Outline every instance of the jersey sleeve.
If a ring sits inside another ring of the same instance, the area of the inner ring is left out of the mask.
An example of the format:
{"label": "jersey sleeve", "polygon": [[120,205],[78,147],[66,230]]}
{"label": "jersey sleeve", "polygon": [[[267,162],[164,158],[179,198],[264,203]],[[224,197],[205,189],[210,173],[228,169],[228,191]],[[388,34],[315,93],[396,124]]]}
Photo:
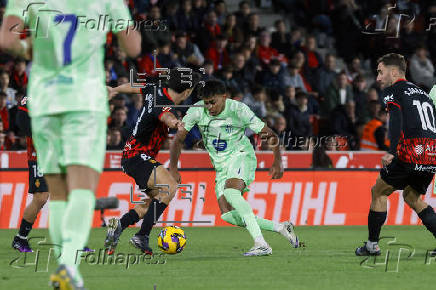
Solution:
{"label": "jersey sleeve", "polygon": [[241,120],[244,126],[249,128],[255,132],[257,134],[264,128],[265,124],[263,121],[260,120],[248,106],[240,102],[238,102],[238,106],[237,113],[238,116]]}
{"label": "jersey sleeve", "polygon": [[16,121],[18,129],[27,137],[31,137],[31,123],[29,115],[28,116],[28,111],[26,103],[27,98],[25,96],[18,107],[17,113],[15,118],[16,118],[15,122]]}
{"label": "jersey sleeve", "polygon": [[435,105],[436,107],[436,86],[435,84],[429,94],[430,97]]}
{"label": "jersey sleeve", "polygon": [[114,23],[111,28],[111,31],[115,33],[126,30],[129,25],[129,21],[132,26],[133,22],[132,23],[130,13],[129,11],[123,0],[110,0],[109,3],[109,12],[111,17],[114,21]]}
{"label": "jersey sleeve", "polygon": [[383,91],[383,100],[386,107],[388,111],[391,111],[393,105],[401,110],[400,94],[391,88],[388,88]]}
{"label": "jersey sleeve", "polygon": [[190,107],[187,112],[182,121],[184,124],[184,128],[189,132],[197,123],[200,117],[199,111],[197,107]]}

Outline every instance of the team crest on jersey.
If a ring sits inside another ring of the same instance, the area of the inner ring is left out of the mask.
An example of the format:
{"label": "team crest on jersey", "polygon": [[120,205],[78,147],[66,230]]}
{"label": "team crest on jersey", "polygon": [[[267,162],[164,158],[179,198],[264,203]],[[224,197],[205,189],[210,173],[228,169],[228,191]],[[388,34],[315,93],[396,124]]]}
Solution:
{"label": "team crest on jersey", "polygon": [[36,178],[35,185],[38,189],[40,187],[40,183],[39,179],[37,179]]}
{"label": "team crest on jersey", "polygon": [[387,95],[384,99],[384,103],[387,104],[389,102],[393,102],[393,97],[394,99],[393,94],[390,95]]}
{"label": "team crest on jersey", "polygon": [[415,145],[415,150],[416,154],[420,155],[421,154],[424,152],[424,147],[421,145],[417,145],[416,147]]}

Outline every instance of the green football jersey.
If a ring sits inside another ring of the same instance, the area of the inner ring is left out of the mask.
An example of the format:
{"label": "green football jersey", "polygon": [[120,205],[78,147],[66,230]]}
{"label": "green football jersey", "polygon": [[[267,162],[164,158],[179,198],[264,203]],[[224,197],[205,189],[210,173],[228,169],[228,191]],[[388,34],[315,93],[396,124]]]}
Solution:
{"label": "green football jersey", "polygon": [[[220,168],[224,166],[226,162],[232,158],[232,154],[243,151],[255,155],[253,147],[245,134],[245,129],[249,128],[258,134],[263,128],[265,124],[254,114],[248,106],[235,100],[227,99],[224,110],[217,116],[211,116],[205,107],[190,107],[183,119],[185,129],[189,131],[197,124],[200,131],[207,151],[215,168]],[[195,105],[204,105],[203,101],[199,101]]]}
{"label": "green football jersey", "polygon": [[29,104],[29,112],[32,117],[72,111],[95,111],[108,113],[107,91],[105,87],[104,50],[103,46],[106,41],[106,34],[110,31],[117,32],[125,30],[131,19],[128,9],[122,0],[104,0],[94,1],[76,0],[72,1],[48,0],[42,2],[27,0],[9,0],[5,15],[15,15],[22,19],[31,32],[33,52],[28,88]]}
{"label": "green football jersey", "polygon": [[436,107],[436,85],[434,85],[429,94],[431,99],[433,100],[433,102],[435,105]]}

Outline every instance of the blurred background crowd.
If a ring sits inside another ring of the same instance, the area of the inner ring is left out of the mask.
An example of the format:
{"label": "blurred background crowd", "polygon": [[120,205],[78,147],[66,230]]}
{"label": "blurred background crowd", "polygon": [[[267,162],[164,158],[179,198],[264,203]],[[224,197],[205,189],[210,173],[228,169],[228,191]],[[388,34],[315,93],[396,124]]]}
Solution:
{"label": "blurred background crowd", "polygon": [[[381,97],[381,89],[375,81],[376,59],[386,53],[395,52],[405,55],[408,61],[407,78],[428,92],[435,82],[436,40],[436,1],[400,0],[395,1],[381,0],[249,0],[245,1],[167,0],[131,0],[126,2],[134,19],[139,23],[142,36],[142,52],[139,58],[129,59],[119,48],[115,37],[110,32],[107,37],[105,65],[107,85],[112,87],[129,82],[129,70],[153,76],[157,75],[156,68],[186,67],[202,73],[204,79],[219,78],[227,85],[229,98],[244,102],[280,136],[280,142],[285,150],[310,150],[320,137],[329,136],[325,145],[327,150],[384,150],[388,147],[386,123],[387,117]],[[13,58],[0,50],[0,150],[25,150],[25,140],[15,121],[17,106],[25,95],[31,62]],[[115,97],[110,104],[111,114],[108,120],[107,150],[121,150],[136,121],[143,103],[142,95],[121,95]],[[193,130],[187,140],[185,149],[200,149],[198,130]],[[247,132],[257,150],[268,150],[255,134]],[[0,21],[5,10],[6,1],[0,1]],[[192,104],[198,100],[195,93],[185,103]],[[177,112],[181,118],[186,111],[181,110]]]}

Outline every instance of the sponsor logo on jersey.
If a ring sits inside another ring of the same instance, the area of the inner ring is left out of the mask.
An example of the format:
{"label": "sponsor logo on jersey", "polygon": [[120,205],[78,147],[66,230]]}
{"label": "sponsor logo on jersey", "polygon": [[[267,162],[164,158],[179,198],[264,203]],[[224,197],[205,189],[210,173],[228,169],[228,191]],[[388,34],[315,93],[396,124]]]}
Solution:
{"label": "sponsor logo on jersey", "polygon": [[387,104],[389,102],[393,102],[393,98],[394,100],[393,94],[389,95],[387,95],[384,99],[384,103]]}
{"label": "sponsor logo on jersey", "polygon": [[415,150],[416,154],[420,155],[421,154],[424,152],[424,149],[422,145],[417,145],[416,147],[415,145]]}
{"label": "sponsor logo on jersey", "polygon": [[227,147],[227,142],[224,140],[218,139],[214,139],[212,143],[214,147],[216,150],[217,151],[224,151]]}
{"label": "sponsor logo on jersey", "polygon": [[225,127],[226,132],[230,134],[232,132],[233,128],[231,124],[227,124]]}
{"label": "sponsor logo on jersey", "polygon": [[436,172],[436,166],[426,165],[421,165],[415,164],[415,166],[414,170],[417,171],[426,171],[434,173]]}
{"label": "sponsor logo on jersey", "polygon": [[404,91],[404,94],[408,95],[408,96],[416,94],[422,94],[428,96],[422,89],[409,87],[410,88],[406,88],[408,89]]}
{"label": "sponsor logo on jersey", "polygon": [[21,103],[22,106],[26,105],[28,98],[27,96],[26,96],[22,98]]}

